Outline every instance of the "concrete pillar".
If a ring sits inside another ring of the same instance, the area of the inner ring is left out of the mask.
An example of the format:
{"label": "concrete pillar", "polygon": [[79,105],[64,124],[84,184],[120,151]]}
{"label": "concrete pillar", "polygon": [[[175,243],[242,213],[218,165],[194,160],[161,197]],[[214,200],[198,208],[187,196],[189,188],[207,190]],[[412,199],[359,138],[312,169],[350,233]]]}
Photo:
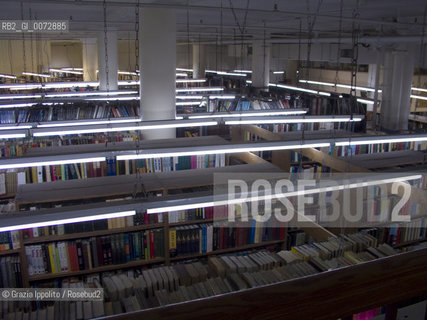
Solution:
{"label": "concrete pillar", "polygon": [[[99,34],[98,43],[98,58],[99,74],[98,74],[100,83],[99,90],[105,91],[105,90],[109,89],[110,91],[118,89],[118,54],[117,35],[117,31],[113,30],[110,30],[105,33],[103,32]],[[108,67],[108,82],[109,88],[107,88],[107,76],[106,61],[105,38],[107,41]]]}
{"label": "concrete pillar", "polygon": [[[376,65],[378,64],[369,64],[368,69],[368,77],[367,86],[375,89],[377,70],[381,67]],[[372,100],[374,96],[374,92],[369,92],[368,95]]]}
{"label": "concrete pillar", "polygon": [[268,86],[270,74],[270,52],[271,46],[268,44],[264,44],[264,41],[261,40],[253,42],[252,59],[252,86],[268,92]]}
{"label": "concrete pillar", "polygon": [[414,51],[412,47],[407,47],[400,50],[387,50],[385,54],[384,63],[383,91],[382,95],[381,116],[381,129],[388,131],[395,132],[408,129],[408,118],[410,111],[410,97],[414,68]]}
{"label": "concrete pillar", "polygon": [[297,80],[298,61],[296,60],[286,60],[285,65],[285,79],[288,84],[297,85],[298,85]]}
{"label": "concrete pillar", "polygon": [[205,78],[205,71],[207,66],[206,61],[207,63],[206,49],[205,45],[195,44],[194,43],[192,47],[193,49],[193,78],[196,79],[200,79]]}
{"label": "concrete pillar", "polygon": [[82,40],[82,50],[83,72],[83,81],[97,81],[97,75],[96,71],[98,67],[98,57],[97,38],[87,38]]}
{"label": "concrete pillar", "polygon": [[[140,66],[142,70],[140,79],[141,83],[141,114],[144,121],[157,120],[164,120],[175,119],[176,109],[175,103],[176,95],[176,27],[176,18],[174,9],[144,8],[140,19]],[[159,139],[172,138],[176,137],[176,128],[171,129],[149,130],[143,132],[144,139]]]}

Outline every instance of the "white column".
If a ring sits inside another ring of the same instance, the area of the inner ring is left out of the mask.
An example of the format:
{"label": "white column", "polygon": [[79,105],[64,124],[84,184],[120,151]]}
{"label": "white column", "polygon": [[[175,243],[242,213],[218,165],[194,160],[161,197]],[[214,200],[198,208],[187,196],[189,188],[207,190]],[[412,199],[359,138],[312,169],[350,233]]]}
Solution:
{"label": "white column", "polygon": [[384,64],[383,91],[382,95],[381,116],[381,128],[388,131],[393,131],[408,130],[408,118],[410,111],[410,97],[414,68],[414,53],[413,49],[408,47],[403,50],[398,50],[394,51],[388,50],[385,55]]}
{"label": "white column", "polygon": [[207,59],[206,54],[206,47],[203,45],[197,44],[193,44],[192,49],[193,47],[193,77],[194,79],[198,79],[205,78],[206,62]]}
{"label": "white column", "polygon": [[[104,32],[100,33],[98,40],[98,58],[99,74],[98,74],[100,83],[99,90],[118,90],[118,56],[117,33],[115,30],[110,30],[105,33]],[[108,89],[107,86],[107,80],[106,55],[106,51],[108,56]],[[107,42],[107,50],[105,50],[105,38]]]}
{"label": "white column", "polygon": [[83,81],[97,81],[97,75],[96,71],[98,66],[97,38],[87,38],[82,40],[82,50],[83,72]]}
{"label": "white column", "polygon": [[[176,95],[176,27],[176,22],[175,11],[171,9],[144,8],[140,19],[140,46],[141,50],[140,59],[141,75],[140,79],[141,83],[141,114],[144,121],[175,119],[176,109],[175,103]],[[149,130],[143,132],[144,139],[163,139],[176,137],[176,128],[169,129]]]}
{"label": "white column", "polygon": [[[368,77],[367,86],[373,88],[375,88],[377,69],[380,67],[376,65],[378,64],[369,64],[368,69]],[[367,93],[371,99],[374,97],[374,92]]]}
{"label": "white column", "polygon": [[271,46],[268,44],[264,44],[264,41],[260,40],[260,41],[253,41],[252,52],[252,86],[259,89],[263,90],[268,91],[268,86],[270,75],[270,50]]}

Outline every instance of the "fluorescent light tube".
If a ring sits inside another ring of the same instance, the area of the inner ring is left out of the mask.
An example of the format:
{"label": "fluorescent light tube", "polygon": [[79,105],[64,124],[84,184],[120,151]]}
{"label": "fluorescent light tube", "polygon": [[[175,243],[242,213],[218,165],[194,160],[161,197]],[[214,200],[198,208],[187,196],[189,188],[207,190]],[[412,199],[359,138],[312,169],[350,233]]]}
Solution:
{"label": "fluorescent light tube", "polygon": [[349,116],[337,116],[331,117],[314,116],[310,117],[287,118],[289,117],[281,118],[273,118],[275,119],[264,118],[244,120],[226,120],[225,123],[227,125],[250,124],[266,124],[289,123],[325,123],[348,122],[358,122],[362,120],[362,116],[355,116],[352,118]]}
{"label": "fluorescent light tube", "polygon": [[404,135],[406,136],[400,135],[402,136],[380,136],[366,137],[360,138],[356,137],[351,139],[338,139],[334,146],[337,146],[362,145],[373,144],[389,143],[410,142],[427,141],[427,135]]}
{"label": "fluorescent light tube", "polygon": [[17,138],[25,138],[26,136],[26,134],[22,133],[17,133],[5,134],[1,134],[0,132],[0,139],[4,139]]}
{"label": "fluorescent light tube", "polygon": [[[324,82],[308,80],[299,80],[299,82],[304,83],[318,85],[335,87],[335,83]],[[355,89],[358,90],[371,92],[375,92],[375,89],[373,88],[358,86],[354,86]],[[336,84],[337,87],[345,88],[350,89],[352,88],[351,85],[340,84]],[[383,90],[378,90],[379,93],[383,92],[381,91]]]}
{"label": "fluorescent light tube", "polygon": [[50,78],[51,76],[52,75],[43,74],[28,72],[22,72],[23,75],[37,76],[39,77]]}
{"label": "fluorescent light tube", "polygon": [[247,85],[248,84],[252,84],[252,80],[246,80]]}
{"label": "fluorescent light tube", "polygon": [[369,100],[365,99],[357,98],[357,102],[366,104],[373,105],[374,103],[374,101]]}
{"label": "fluorescent light tube", "polygon": [[18,125],[10,126],[12,125],[6,126],[0,126],[0,130],[14,130],[25,129],[29,129],[33,127],[32,125],[24,125],[16,124]]}
{"label": "fluorescent light tube", "polygon": [[[246,152],[269,151],[280,150],[301,149],[306,148],[327,147],[331,146],[329,142],[319,142],[303,144],[299,142],[274,142],[270,143],[255,143],[235,145],[200,147],[190,151],[183,151],[187,148],[180,148],[180,151],[172,152],[168,149],[164,149],[164,151],[159,151],[157,150],[148,152],[140,151],[139,154],[134,153],[125,155],[118,155],[117,160],[149,159],[153,158],[183,156],[198,155],[223,154]],[[191,147],[186,149],[192,149]]]}
{"label": "fluorescent light tube", "polygon": [[189,75],[186,73],[176,73],[176,77],[186,77]]}
{"label": "fluorescent light tube", "polygon": [[[111,119],[107,120],[91,121],[83,121],[85,120],[70,122],[62,122],[60,123],[56,122],[39,124],[38,123],[37,128],[54,127],[63,127],[72,126],[93,125],[107,124],[118,123],[140,122],[143,120],[141,119],[137,119],[133,118],[135,119]],[[1,126],[0,129],[1,131]]]}
{"label": "fluorescent light tube", "polygon": [[65,73],[72,74],[83,75],[83,72],[70,70],[58,69],[51,68],[50,67],[49,72],[52,72]]}
{"label": "fluorescent light tube", "polygon": [[245,77],[248,75],[244,73],[233,73],[222,71],[209,70],[205,70],[206,73],[215,73],[219,75],[237,76],[241,77]]}
{"label": "fluorescent light tube", "polygon": [[0,100],[4,100],[21,99],[25,99],[40,98],[43,96],[39,94],[24,95],[16,94],[11,94],[9,95],[2,95],[0,96]]}
{"label": "fluorescent light tube", "polygon": [[244,73],[236,73],[226,72],[218,71],[217,74],[219,75],[234,76],[241,77],[245,77],[248,75]]}
{"label": "fluorescent light tube", "polygon": [[221,87],[194,87],[192,88],[177,88],[176,91],[177,93],[184,92],[203,92],[218,91],[222,91],[225,89]]}
{"label": "fluorescent light tube", "polygon": [[427,100],[427,97],[425,96],[414,95],[410,95],[410,98],[423,100]]}
{"label": "fluorescent light tube", "polygon": [[136,210],[131,210],[129,211],[124,211],[111,213],[94,215],[84,216],[73,218],[67,218],[55,220],[25,224],[15,225],[4,227],[0,227],[0,232],[19,230],[32,228],[52,226],[73,223],[85,222],[106,219],[124,217],[132,216],[136,215]]}
{"label": "fluorescent light tube", "polygon": [[75,68],[68,67],[64,68],[60,68],[63,70],[70,70],[79,71],[83,71],[83,68]]}
{"label": "fluorescent light tube", "polygon": [[192,100],[201,99],[199,100],[203,99],[203,96],[199,95],[176,95],[176,99],[183,100]]}
{"label": "fluorescent light tube", "polygon": [[121,71],[116,72],[119,74],[126,75],[132,75],[136,76],[138,74],[135,72]]}
{"label": "fluorescent light tube", "polygon": [[19,104],[0,104],[0,109],[9,108],[13,108],[28,107],[39,104],[37,103],[21,103]]}
{"label": "fluorescent light tube", "polygon": [[195,121],[187,120],[183,121],[169,120],[163,121],[151,121],[141,122],[136,125],[130,125],[110,124],[96,127],[90,126],[85,127],[81,128],[66,129],[62,129],[59,131],[52,131],[40,129],[36,129],[32,132],[34,137],[40,137],[47,136],[80,134],[97,133],[109,132],[128,131],[136,131],[157,129],[174,128],[190,127],[203,126],[209,126],[218,125],[217,121]]}
{"label": "fluorescent light tube", "polygon": [[0,85],[0,88],[14,90],[27,90],[38,89],[42,88],[42,85],[40,84],[29,84],[20,83],[16,84]]}
{"label": "fluorescent light tube", "polygon": [[233,95],[212,95],[208,97],[210,98],[208,99],[223,99],[225,100],[234,99],[237,97]]}
{"label": "fluorescent light tube", "polygon": [[136,96],[132,96],[126,97],[126,96],[124,97],[101,97],[87,98],[84,100],[91,101],[125,101],[140,100],[140,98]]}
{"label": "fluorescent light tube", "polygon": [[176,106],[184,106],[189,105],[187,106],[195,105],[199,105],[202,103],[199,101],[191,101],[185,102],[186,101],[182,102],[176,102]]}
{"label": "fluorescent light tube", "polygon": [[412,87],[411,90],[415,91],[426,92],[427,92],[427,89],[421,88]]}
{"label": "fluorescent light tube", "polygon": [[49,82],[47,83],[43,83],[43,88],[47,89],[54,88],[64,88],[83,87],[97,87],[99,86],[99,82],[59,82],[56,83],[54,82]]}
{"label": "fluorescent light tube", "polygon": [[180,68],[176,68],[176,71],[191,72],[193,72],[193,69]]}
{"label": "fluorescent light tube", "polygon": [[[354,86],[355,89],[358,90],[371,92],[375,92],[375,89],[371,88],[358,86]],[[338,84],[335,86],[349,89],[353,88],[350,85]],[[382,93],[382,90],[378,90],[379,93]]]}
{"label": "fluorescent light tube", "polygon": [[327,96],[331,96],[331,94],[327,92],[323,92],[319,91],[318,94],[320,95]]}
{"label": "fluorescent light tube", "polygon": [[286,72],[284,71],[273,71],[273,74],[283,74]]}
{"label": "fluorescent light tube", "polygon": [[213,118],[218,118],[222,117],[226,118],[233,117],[241,117],[246,118],[244,117],[263,116],[269,116],[290,115],[301,114],[305,114],[308,112],[305,110],[291,110],[287,111],[276,111],[278,112],[273,111],[259,112],[259,111],[240,113],[219,113],[209,114],[195,115],[191,115],[187,118],[192,119]]}
{"label": "fluorescent light tube", "polygon": [[134,94],[138,94],[138,91],[87,91],[84,91],[80,92],[73,92],[53,93],[49,93],[44,96],[48,98],[57,97],[61,97],[82,96],[110,96],[121,95]]}
{"label": "fluorescent light tube", "polygon": [[305,83],[318,85],[329,86],[335,86],[335,84],[333,83],[323,82],[307,80],[299,80],[300,83]]}
{"label": "fluorescent light tube", "polygon": [[0,74],[0,77],[5,78],[12,79],[16,79],[17,77],[12,75]]}
{"label": "fluorescent light tube", "polygon": [[206,79],[178,79],[177,78],[176,83],[202,83],[206,82]]}
{"label": "fluorescent light tube", "polygon": [[238,73],[246,73],[250,74],[253,73],[251,70],[233,70],[233,72]]}
{"label": "fluorescent light tube", "polygon": [[292,86],[277,84],[276,86],[280,88],[288,89],[289,90],[300,91],[314,94],[318,94],[318,91],[307,89]]}
{"label": "fluorescent light tube", "polygon": [[[47,161],[43,160],[47,157],[35,157],[35,159],[39,159],[39,161],[32,161],[27,158],[18,158],[11,160],[0,160],[0,169],[4,170],[5,169],[10,169],[23,168],[40,166],[57,165],[71,164],[78,163],[101,162],[106,160],[106,156],[102,157],[93,157],[83,158],[69,159],[53,160]],[[6,162],[10,162],[11,163],[3,164]]]}

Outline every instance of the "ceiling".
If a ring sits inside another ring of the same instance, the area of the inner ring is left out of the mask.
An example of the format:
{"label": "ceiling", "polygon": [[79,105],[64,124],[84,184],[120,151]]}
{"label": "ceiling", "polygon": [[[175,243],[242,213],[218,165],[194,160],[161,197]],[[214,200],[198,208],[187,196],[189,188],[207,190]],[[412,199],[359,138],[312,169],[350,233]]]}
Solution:
{"label": "ceiling", "polygon": [[[351,38],[353,28],[359,28],[361,37],[385,38],[390,37],[396,40],[419,42],[427,28],[423,28],[427,4],[425,0],[303,0],[180,0],[158,1],[136,0],[107,0],[107,25],[118,29],[120,38],[135,38],[135,9],[138,2],[141,11],[149,7],[160,7],[177,9],[177,20],[178,42],[214,42],[218,39],[227,43],[240,42],[242,38],[247,40],[260,39],[273,39],[272,42],[297,42],[301,39],[336,41],[340,36],[347,39]],[[103,7],[103,0],[26,0],[22,1],[12,0],[0,0],[0,20],[21,19],[22,14],[25,20],[30,18],[30,14],[33,19],[53,19],[70,20],[70,32],[58,35],[43,33],[39,37],[57,39],[73,39],[91,36],[95,33],[103,31],[104,24]],[[16,38],[16,34],[0,33],[1,38]],[[339,8],[342,2],[342,16]]]}

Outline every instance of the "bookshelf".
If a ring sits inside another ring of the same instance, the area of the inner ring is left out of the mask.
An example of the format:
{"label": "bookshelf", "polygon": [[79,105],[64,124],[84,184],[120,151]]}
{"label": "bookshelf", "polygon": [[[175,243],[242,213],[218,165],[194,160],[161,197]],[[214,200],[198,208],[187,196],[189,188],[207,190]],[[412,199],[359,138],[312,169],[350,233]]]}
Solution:
{"label": "bookshelf", "polygon": [[139,107],[138,103],[130,101],[125,103],[123,102],[112,102],[108,104],[100,102],[96,103],[93,102],[73,101],[66,102],[62,99],[55,102],[49,102],[39,103],[36,101],[33,106],[29,107],[17,108],[11,107],[0,110],[0,124],[18,124],[22,123],[35,125],[39,123],[58,123],[62,121],[74,121],[92,119],[103,120],[115,118],[132,118],[139,117]]}
{"label": "bookshelf", "polygon": [[366,169],[371,169],[369,170],[378,169],[392,167],[423,164],[427,161],[427,154],[423,152],[418,151],[406,150],[401,151],[392,151],[380,153],[363,154],[353,155],[345,157],[339,157],[342,159],[353,165],[357,165]]}
{"label": "bookshelf", "polygon": [[[215,318],[222,312],[224,316],[249,317],[257,316],[275,318],[279,315],[283,317],[327,319],[345,316],[371,308],[391,303],[425,293],[423,288],[426,283],[425,271],[422,267],[427,260],[427,251],[418,250],[357,265],[241,291],[230,294],[213,297],[114,316],[110,319],[137,319],[144,317],[172,316],[176,318],[213,318],[212,309],[218,309]],[[213,185],[213,173],[240,172],[273,172],[278,169],[271,164],[250,153],[232,155],[236,158],[249,164],[218,168],[197,169],[185,171],[147,173],[140,176],[132,175],[91,178],[84,180],[70,180],[19,186],[16,200],[19,207],[60,202],[74,202],[82,199],[103,201],[109,198],[129,196],[133,194],[136,183],[144,186],[145,192],[161,193],[165,199],[176,190],[209,186]],[[162,265],[169,266],[186,260],[203,259],[239,251],[247,251],[269,247],[285,247],[287,238],[192,254],[185,254],[174,257],[170,256],[168,244],[170,228],[211,223],[211,219],[201,219],[170,223],[165,213],[161,222],[136,226],[130,226],[105,230],[46,236],[28,239],[24,239],[21,231],[21,248],[5,251],[3,255],[19,255],[22,265],[27,265],[25,248],[32,245],[80,239],[86,239],[161,228],[164,238],[164,257],[106,265],[75,271],[29,275],[25,271],[22,275],[24,286],[49,281],[57,281],[71,277],[80,277],[96,274]],[[368,172],[368,168],[363,168],[314,149],[307,149],[302,152],[310,159],[339,171],[355,170]],[[294,139],[298,133],[276,134],[255,126],[241,126],[240,130],[249,128],[253,133],[270,140]],[[319,241],[324,241],[335,235],[319,226],[315,228],[300,228]],[[83,150],[89,146],[71,146],[69,147],[54,147],[47,154],[65,150],[71,154],[77,149]],[[401,280],[407,282],[402,286],[407,289],[377,299],[375,295],[384,294],[401,284]],[[171,141],[159,142],[145,142],[153,147],[163,148],[170,147]],[[204,145],[207,139],[213,143],[224,143],[222,139],[205,137]],[[31,154],[45,154],[45,150],[31,150]],[[126,147],[114,145],[111,150],[119,151]],[[340,304],[339,308],[329,308],[334,303]]]}
{"label": "bookshelf", "polygon": [[[160,193],[165,196],[170,192],[176,189],[182,189],[213,185],[213,173],[240,172],[274,172],[277,168],[253,155],[246,155],[242,153],[233,156],[238,159],[244,159],[253,164],[236,165],[228,167],[199,169],[191,170],[185,173],[180,171],[170,172],[147,173],[139,177],[135,175],[92,178],[85,180],[74,180],[22,185],[20,186],[16,200],[18,209],[30,205],[35,205],[68,202],[76,202],[86,199],[93,201],[99,200],[103,201],[110,196],[120,197],[134,193],[135,182],[144,185],[145,192]],[[165,257],[146,260],[129,261],[125,263],[108,265],[76,271],[72,271],[29,275],[27,271],[22,272],[23,285],[27,287],[30,283],[74,276],[79,276],[122,269],[127,269],[147,265],[165,263],[199,257],[199,254],[185,255],[171,258],[169,255],[168,240],[170,228],[189,225],[194,225],[213,222],[208,219],[192,220],[169,224],[167,214],[164,214],[161,222],[156,223],[122,227],[116,227],[112,229],[98,230],[65,234],[44,235],[36,237],[24,237],[24,231],[20,232],[20,249],[4,251],[4,255],[16,254],[20,256],[23,266],[28,264],[26,251],[27,247],[67,241],[75,241],[135,232],[158,229],[163,230]],[[263,247],[276,244],[283,244],[284,239],[243,246],[243,250],[250,248]],[[225,249],[212,251],[201,256],[206,256],[222,252],[238,251],[241,247],[234,247]]]}
{"label": "bookshelf", "polygon": [[218,319],[218,317],[243,319],[250,318],[275,319],[279,317],[293,319],[333,319],[349,317],[353,314],[377,307],[391,305],[400,301],[424,294],[427,281],[425,266],[427,262],[427,248],[382,258],[352,266],[259,287],[202,299],[119,315],[111,316],[112,320],[151,318],[196,319]]}

